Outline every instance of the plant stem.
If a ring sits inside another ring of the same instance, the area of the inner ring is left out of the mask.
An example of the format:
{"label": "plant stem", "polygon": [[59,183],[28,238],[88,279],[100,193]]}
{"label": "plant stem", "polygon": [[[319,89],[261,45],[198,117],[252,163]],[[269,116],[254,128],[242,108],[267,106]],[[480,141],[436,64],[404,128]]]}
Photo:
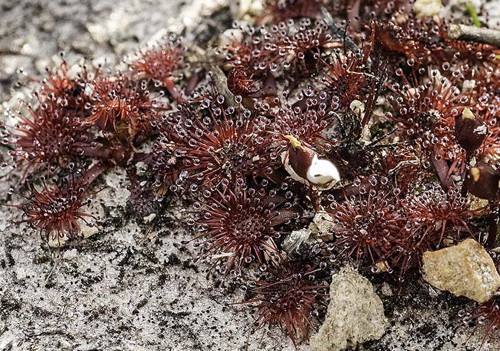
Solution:
{"label": "plant stem", "polygon": [[466,5],[467,10],[472,19],[473,23],[474,26],[479,28],[480,26],[481,28],[481,22],[475,9],[471,2],[467,2]]}

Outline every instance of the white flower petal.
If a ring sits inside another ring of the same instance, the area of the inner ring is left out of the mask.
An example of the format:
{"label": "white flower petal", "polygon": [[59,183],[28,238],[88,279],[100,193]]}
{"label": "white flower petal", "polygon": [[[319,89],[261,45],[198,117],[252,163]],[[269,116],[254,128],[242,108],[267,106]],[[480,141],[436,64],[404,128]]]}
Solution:
{"label": "white flower petal", "polygon": [[336,182],[340,181],[340,176],[338,170],[334,164],[328,160],[320,160],[315,154],[311,165],[307,171],[307,180],[313,184],[318,185],[325,185]]}

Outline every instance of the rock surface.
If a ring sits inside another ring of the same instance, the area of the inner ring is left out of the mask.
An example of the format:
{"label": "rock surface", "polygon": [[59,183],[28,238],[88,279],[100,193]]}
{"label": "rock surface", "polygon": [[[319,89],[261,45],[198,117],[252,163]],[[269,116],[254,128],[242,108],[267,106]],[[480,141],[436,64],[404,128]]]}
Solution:
{"label": "rock surface", "polygon": [[418,18],[431,17],[438,14],[441,10],[443,7],[441,0],[417,0],[413,5],[413,9],[415,13]]}
{"label": "rock surface", "polygon": [[345,266],[338,274],[334,275],[330,287],[330,302],[325,320],[318,333],[311,338],[311,347],[317,351],[339,351],[351,346],[371,340],[381,339],[387,326],[387,320],[384,314],[384,308],[381,300],[375,292],[371,283],[349,266]]}
{"label": "rock surface", "polygon": [[320,239],[332,240],[333,236],[332,234],[335,229],[335,225],[333,219],[330,214],[329,215],[326,211],[322,211],[315,214],[312,221],[309,226],[309,229],[314,236]]}
{"label": "rock surface", "polygon": [[472,239],[467,239],[457,245],[432,252],[425,252],[423,258],[423,265],[424,279],[435,287],[441,290],[446,290],[458,296],[465,296],[480,303],[485,302],[490,299],[500,286],[500,276],[497,271],[494,263],[492,259],[486,251],[479,243]]}
{"label": "rock surface", "polygon": [[291,253],[298,250],[302,244],[306,241],[307,241],[311,234],[310,230],[306,229],[301,229],[299,230],[293,231],[291,234],[286,237],[283,243],[283,247],[286,252]]}

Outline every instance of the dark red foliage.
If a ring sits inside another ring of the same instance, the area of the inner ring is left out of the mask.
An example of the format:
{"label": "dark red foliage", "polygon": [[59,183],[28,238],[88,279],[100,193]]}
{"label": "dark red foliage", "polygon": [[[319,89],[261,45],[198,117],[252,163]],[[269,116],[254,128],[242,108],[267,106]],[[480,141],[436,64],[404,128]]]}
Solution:
{"label": "dark red foliage", "polygon": [[266,131],[268,122],[264,117],[252,114],[249,110],[240,110],[242,108],[226,107],[222,95],[198,105],[179,105],[179,111],[170,115],[165,122],[168,128],[158,141],[156,168],[158,172],[168,178],[175,177],[181,172],[187,172],[186,177],[191,182],[204,185],[218,185],[225,180],[234,180],[239,178],[263,176],[272,172],[280,162],[278,156],[271,147],[272,141],[271,135]]}
{"label": "dark red foliage", "polygon": [[374,77],[367,69],[364,60],[363,55],[359,54],[349,53],[345,55],[338,50],[336,50],[334,55],[331,56],[330,63],[326,64],[327,73],[323,79],[326,85],[328,92],[337,100],[339,105],[343,108],[349,107],[352,101],[357,99],[364,101],[364,95],[366,94],[369,83]]}
{"label": "dark red foliage", "polygon": [[484,44],[448,39],[447,36],[446,28],[442,28],[440,33],[443,41],[443,45],[448,51],[446,60],[456,64],[472,66],[475,70],[484,68],[488,69],[498,69],[498,60],[496,57],[500,52],[498,48]]}
{"label": "dark red foliage", "polygon": [[[478,158],[488,163],[494,164],[499,162],[500,158],[500,96],[495,96],[491,102],[487,102],[483,104],[477,105],[472,108],[473,113],[483,120],[487,129],[485,140],[479,148],[478,153]],[[481,100],[485,102],[485,99]]]}
{"label": "dark red foliage", "polygon": [[370,177],[370,184],[363,184],[356,182],[360,194],[344,198],[343,201],[333,201],[327,210],[333,220],[333,233],[336,238],[334,243],[343,256],[353,257],[359,262],[364,261],[370,264],[374,264],[386,260],[392,255],[394,248],[393,240],[402,229],[405,223],[405,217],[398,205],[400,198],[401,189],[388,187],[388,178],[382,178]]}
{"label": "dark red foliage", "polygon": [[288,335],[296,347],[299,339],[307,340],[314,310],[322,305],[327,294],[328,285],[318,284],[315,280],[315,274],[319,270],[302,262],[285,261],[279,266],[275,268],[269,268],[265,277],[257,282],[257,286],[253,292],[257,296],[245,302],[252,303],[259,314],[258,321],[260,328],[266,324],[279,327]]}
{"label": "dark red foliage", "polygon": [[380,21],[376,23],[376,40],[380,51],[383,51],[385,56],[389,56],[394,55],[393,60],[397,61],[397,58],[401,55],[414,63],[422,64],[431,62],[437,57],[441,58],[445,46],[442,41],[440,35],[440,28],[431,20],[418,20],[411,17],[402,21],[401,17],[397,19],[392,17],[390,21]]}
{"label": "dark red foliage", "polygon": [[[189,58],[180,37],[171,36],[158,45],[138,53],[127,72],[114,74],[63,63],[36,87],[32,104],[26,103],[14,127],[6,120],[10,133],[0,132],[18,163],[26,165],[30,182],[48,169],[55,185],[34,189],[27,203],[18,206],[24,213],[25,221],[51,239],[74,238],[80,234],[80,225],[88,216],[82,209],[87,188],[110,167],[124,167],[131,196],[126,214],[149,221],[151,212],[158,214],[154,222],[165,226],[160,210],[176,195],[185,204],[194,202],[193,223],[201,256],[225,273],[225,278],[262,274],[250,302],[259,310],[258,324],[280,326],[297,346],[299,339],[306,339],[317,307],[322,305],[327,287],[317,282],[319,277],[332,276],[332,266],[354,260],[363,271],[372,266],[377,273],[396,271],[401,280],[420,270],[424,253],[452,245],[468,236],[483,240],[485,248],[494,248],[498,229],[498,165],[500,150],[500,78],[498,50],[486,45],[448,39],[445,18],[416,18],[412,1],[398,0],[267,0],[265,14],[247,13],[244,18],[257,24],[237,26],[217,34],[194,32]],[[500,327],[497,298],[479,308],[476,316]],[[301,184],[313,170],[313,178],[337,178],[337,170],[326,159],[338,166],[340,182]],[[227,23],[229,11],[221,11],[208,24],[212,30]],[[333,264],[312,264],[324,260],[327,254]],[[68,173],[83,174],[77,179],[66,179]],[[489,203],[479,209],[477,197]],[[331,223],[320,223],[319,217],[331,219]],[[306,240],[299,234],[310,234]]]}
{"label": "dark red foliage", "polygon": [[455,85],[438,70],[429,70],[428,75],[421,78],[421,81],[417,81],[413,78],[407,79],[401,69],[395,72],[403,79],[403,85],[396,83],[392,84],[390,88],[393,92],[390,102],[394,108],[395,114],[392,119],[397,123],[402,137],[421,137],[428,133],[430,137],[447,137],[450,142],[453,130],[449,130],[454,124],[455,119],[459,114],[464,106],[469,102],[466,95],[462,95],[458,86]]}
{"label": "dark red foliage", "polygon": [[422,232],[422,237],[439,234],[434,239],[438,246],[446,236],[445,234],[451,237],[459,237],[460,233],[465,231],[471,233],[466,221],[471,218],[474,212],[470,210],[470,205],[467,199],[461,197],[457,191],[451,190],[444,194],[438,190],[431,194],[427,193],[417,196],[411,196],[406,198],[401,204],[407,213],[406,217],[413,225],[411,230],[415,232]]}
{"label": "dark red foliage", "polygon": [[433,251],[441,248],[446,244],[455,243],[467,236],[472,236],[473,233],[468,223],[473,216],[480,214],[480,212],[471,210],[469,200],[460,196],[459,190],[450,190],[446,193],[435,188],[431,188],[419,195],[409,195],[399,202],[404,214],[404,225],[402,229],[394,239],[393,244],[395,251],[390,260],[391,266],[399,268],[402,274],[413,268],[420,268],[422,263],[422,256],[425,251]]}
{"label": "dark red foliage", "polygon": [[500,302],[498,297],[494,297],[486,302],[479,305],[472,315],[472,319],[476,320],[478,324],[473,331],[474,333],[479,327],[483,325],[485,329],[484,332],[484,336],[482,340],[481,348],[487,340],[493,336],[500,328]]}
{"label": "dark red foliage", "polygon": [[[465,153],[456,140],[454,131],[455,127],[455,121],[470,101],[466,94],[461,94],[459,87],[455,85],[437,70],[429,70],[428,77],[420,78],[423,80],[418,82],[414,79],[408,80],[401,70],[395,72],[402,77],[404,84],[394,83],[390,87],[394,95],[387,97],[394,110],[394,114],[389,114],[389,118],[397,124],[395,134],[403,140],[412,140],[425,152],[438,173],[442,183],[448,184],[448,178],[455,169],[465,166]],[[446,160],[452,163],[446,165]],[[443,165],[438,166],[439,162]]]}
{"label": "dark red foliage", "polygon": [[[474,89],[470,89],[474,93],[478,100],[485,96],[492,95],[498,100],[498,96],[500,96],[500,66],[498,65],[491,67],[481,67],[477,68],[471,65],[463,65],[467,70],[464,69],[464,79],[468,79],[472,82],[474,82]],[[497,101],[497,105],[499,104]]]}
{"label": "dark red foliage", "polygon": [[67,109],[73,109],[81,112],[89,99],[88,92],[90,88],[91,76],[95,76],[100,75],[98,71],[91,72],[84,66],[79,67],[78,72],[70,72],[70,68],[67,62],[63,61],[59,67],[53,72],[47,71],[48,77],[43,80],[40,88],[38,91],[39,96],[56,100]]}
{"label": "dark red foliage", "polygon": [[227,80],[228,88],[233,94],[243,96],[247,96],[253,94],[257,92],[261,89],[261,83],[253,78],[253,76],[251,73],[247,73],[244,69],[235,67],[228,73]]}
{"label": "dark red foliage", "polygon": [[25,113],[19,115],[17,124],[11,134],[11,144],[17,149],[12,153],[28,166],[38,170],[42,166],[49,166],[55,169],[56,166],[63,166],[82,157],[109,160],[115,163],[123,163],[131,154],[130,146],[150,137],[157,122],[158,111],[163,110],[165,105],[151,96],[143,84],[134,81],[129,77],[121,75],[113,76],[95,73],[91,80],[87,70],[83,67],[84,73],[70,79],[67,66],[65,63],[45,81],[39,92],[35,92],[36,101],[26,106]]}
{"label": "dark red foliage", "polygon": [[158,45],[138,54],[139,58],[130,64],[131,68],[141,78],[147,78],[159,82],[163,87],[167,88],[172,96],[177,99],[181,97],[180,91],[176,88],[174,81],[180,70],[186,67],[184,60],[185,49],[183,44],[181,38],[175,35],[171,35],[165,42]]}
{"label": "dark red foliage", "polygon": [[92,138],[88,131],[88,127],[81,122],[81,117],[78,111],[70,109],[54,95],[43,97],[37,96],[36,104],[26,106],[27,115],[19,114],[15,131],[12,135],[12,143],[16,148],[13,154],[29,167],[37,169],[42,165],[58,166],[66,164],[75,157],[85,155],[86,151],[92,149]]}
{"label": "dark red foliage", "polygon": [[382,161],[382,169],[384,173],[392,176],[394,180],[395,185],[401,189],[403,193],[413,190],[415,183],[420,183],[433,176],[433,173],[430,164],[427,160],[427,156],[420,146],[415,146],[407,143],[403,143],[392,148],[386,151],[385,157]]}
{"label": "dark red foliage", "polygon": [[69,72],[70,68],[67,62],[63,61],[59,67],[52,72],[47,68],[48,77],[42,81],[42,85],[40,90],[46,95],[54,94],[57,95],[64,95],[67,93],[72,93],[75,89],[75,84],[74,80],[69,77]]}
{"label": "dark red foliage", "polygon": [[285,223],[294,217],[294,213],[289,209],[290,205],[284,198],[269,193],[264,189],[247,188],[243,186],[234,186],[228,187],[224,186],[212,192],[199,207],[200,218],[197,223],[202,229],[202,233],[197,236],[204,248],[204,255],[225,260],[225,273],[233,269],[240,271],[242,267],[256,261],[262,264],[275,265],[280,261],[279,252],[275,240],[280,237],[282,233],[277,227]]}
{"label": "dark red foliage", "polygon": [[[263,45],[262,38],[268,32],[264,29],[249,26],[233,26],[235,28],[223,34],[223,40],[215,52],[222,56],[225,65],[227,69],[239,68],[249,72],[255,73],[267,70],[267,66],[266,62],[259,63],[267,55],[273,52],[268,44],[266,51],[261,51]],[[270,39],[270,33],[266,36]]]}
{"label": "dark red foliage", "polygon": [[33,187],[30,201],[22,205],[16,206],[23,210],[26,220],[30,225],[39,230],[48,239],[58,240],[65,237],[70,238],[78,237],[80,233],[80,226],[79,221],[92,216],[85,213],[80,210],[84,203],[87,184],[80,179],[71,179],[63,186],[56,186],[50,187],[43,183],[43,188],[41,192]]}
{"label": "dark red foliage", "polygon": [[335,237],[334,245],[342,254],[355,258],[358,262],[372,264],[386,261],[391,269],[397,269],[402,277],[409,271],[420,268],[423,252],[440,249],[445,243],[452,243],[473,234],[468,223],[473,216],[480,214],[480,210],[476,211],[470,209],[470,203],[455,190],[445,193],[435,187],[419,195],[409,193],[404,195],[400,189],[389,183],[387,178],[378,178],[371,176],[367,185],[357,181],[358,194],[347,197],[342,201],[335,201],[331,203],[328,211],[333,221],[332,233]]}
{"label": "dark red foliage", "polygon": [[331,46],[334,40],[326,24],[321,22],[313,23],[308,19],[304,19],[297,22],[290,21],[269,27],[240,27],[227,34],[225,42],[219,49],[224,56],[225,67],[230,69],[237,67],[244,70],[247,74],[259,79],[269,74],[269,72],[288,71],[295,77],[301,77],[310,76],[317,71],[321,56],[325,48]]}
{"label": "dark red foliage", "polygon": [[[312,25],[310,20],[306,19],[299,22],[298,31],[296,26],[289,26],[287,35],[283,35],[282,29],[278,27],[278,30],[271,32],[276,34],[276,38],[272,41],[278,50],[278,55],[283,56],[285,60],[278,60],[278,64],[282,64],[285,70],[290,70],[292,75],[296,77],[309,77],[317,72],[323,50],[331,46],[334,40],[327,25],[322,22],[318,22]],[[276,58],[271,59],[276,61]]]}
{"label": "dark red foliage", "polygon": [[374,16],[375,17],[382,22],[387,22],[390,18],[405,19],[411,12],[411,3],[407,0],[339,0],[326,2],[327,7],[333,12],[340,12],[343,17],[346,17],[349,22],[349,33],[356,37],[367,23],[373,21]]}
{"label": "dark red foliage", "polygon": [[283,148],[288,147],[289,142],[286,136],[291,135],[307,145],[323,152],[329,151],[332,147],[335,141],[335,128],[338,122],[334,114],[328,113],[336,108],[335,103],[331,103],[329,96],[326,92],[322,91],[317,94],[311,87],[296,95],[297,102],[293,105],[285,102],[282,106],[276,108],[270,109],[269,114],[273,119],[270,128],[275,139],[280,142]]}
{"label": "dark red foliage", "polygon": [[269,21],[275,23],[281,22],[290,19],[307,17],[310,18],[319,18],[321,13],[321,8],[322,0],[267,0],[265,3],[265,15],[261,16],[257,21],[258,23],[267,22]]}
{"label": "dark red foliage", "polygon": [[87,107],[90,114],[86,119],[87,123],[96,125],[106,132],[110,132],[132,141],[138,134],[142,135],[147,134],[158,121],[158,111],[166,107],[152,96],[147,89],[147,85],[145,81],[139,83],[126,76],[120,74],[115,76],[100,75],[93,83],[93,89],[91,95],[91,100]]}
{"label": "dark red foliage", "polygon": [[[498,52],[498,49],[488,45],[464,41],[448,39],[448,24],[446,20],[435,21],[431,18],[416,18],[412,11],[402,7],[396,11],[392,10],[384,12],[391,15],[385,20],[379,19],[375,21],[376,25],[376,34],[377,52],[381,52],[391,63],[397,66],[401,63],[406,61],[409,65],[423,66],[437,64],[438,66],[442,64],[451,65],[455,69],[460,69],[467,65],[471,65],[478,68],[482,66],[489,67],[498,67],[495,56]],[[366,25],[372,19],[368,16],[361,21]],[[408,1],[405,6],[408,7]]]}

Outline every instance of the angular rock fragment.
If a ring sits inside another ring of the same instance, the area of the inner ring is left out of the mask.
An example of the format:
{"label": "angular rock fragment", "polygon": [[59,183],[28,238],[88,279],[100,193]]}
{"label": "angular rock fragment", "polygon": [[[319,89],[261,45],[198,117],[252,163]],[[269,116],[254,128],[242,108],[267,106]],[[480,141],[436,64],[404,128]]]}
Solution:
{"label": "angular rock fragment", "polygon": [[422,18],[436,16],[434,15],[440,14],[439,13],[443,7],[441,0],[416,0],[413,6],[413,9],[417,18]]}
{"label": "angular rock fragment", "polygon": [[333,240],[333,234],[332,234],[335,230],[335,224],[331,215],[324,211],[318,211],[315,215],[312,221],[309,226],[309,229],[316,238],[320,239],[329,240]]}
{"label": "angular rock fragment", "polygon": [[311,337],[310,346],[317,351],[339,351],[351,346],[370,340],[375,340],[381,338],[385,331],[387,323],[382,302],[375,292],[371,283],[349,266],[345,266],[339,273],[334,275],[332,281],[330,289],[330,302],[325,320],[318,333]]}
{"label": "angular rock fragment", "polygon": [[310,230],[304,228],[299,230],[293,231],[290,235],[286,237],[283,243],[283,247],[286,252],[290,254],[291,253],[298,250],[299,248],[302,244],[303,243],[308,240],[311,234]]}
{"label": "angular rock fragment", "polygon": [[431,252],[425,252],[423,258],[423,267],[424,279],[433,286],[441,290],[446,290],[458,296],[464,296],[481,303],[485,302],[490,299],[500,286],[500,276],[497,271],[494,262],[482,245],[472,239],[467,239],[458,245]]}

